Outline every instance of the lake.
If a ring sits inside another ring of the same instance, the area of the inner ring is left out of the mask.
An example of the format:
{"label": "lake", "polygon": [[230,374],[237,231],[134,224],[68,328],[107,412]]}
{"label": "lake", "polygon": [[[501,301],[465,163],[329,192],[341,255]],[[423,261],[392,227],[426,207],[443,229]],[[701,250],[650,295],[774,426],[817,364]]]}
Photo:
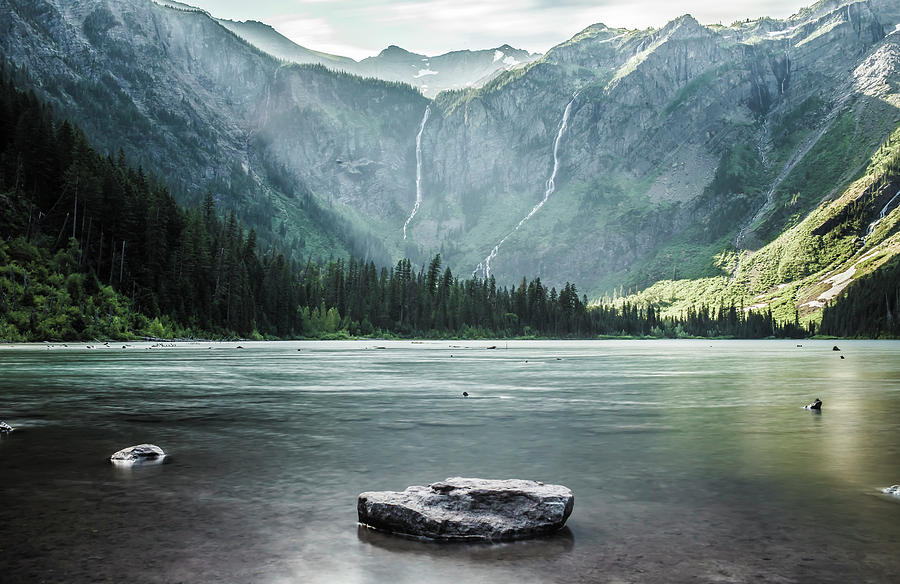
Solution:
{"label": "lake", "polygon": [[[900,341],[839,341],[840,353],[828,341],[659,341],[389,341],[240,343],[186,343],[152,347],[153,343],[0,346],[0,418],[18,429],[0,440],[0,578],[1,582],[303,583],[541,582],[900,582],[900,501],[879,491],[900,481]],[[357,527],[356,496],[364,490],[400,490],[453,476],[531,479],[566,485],[575,493],[575,508],[565,530],[546,539],[500,544],[438,544],[395,537]],[[107,462],[113,451],[142,442],[156,443],[170,454],[163,464],[122,469]],[[801,409],[818,396],[825,402],[821,414]]]}

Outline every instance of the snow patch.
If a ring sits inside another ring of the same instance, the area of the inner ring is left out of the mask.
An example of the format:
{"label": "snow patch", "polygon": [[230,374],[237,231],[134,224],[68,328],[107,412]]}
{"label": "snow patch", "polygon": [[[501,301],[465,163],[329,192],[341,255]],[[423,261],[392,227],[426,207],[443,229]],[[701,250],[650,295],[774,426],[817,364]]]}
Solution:
{"label": "snow patch", "polygon": [[596,44],[602,44],[609,43],[616,40],[621,38],[627,36],[628,33],[624,33],[607,39],[601,40],[596,42]]}
{"label": "snow patch", "polygon": [[767,303],[756,303],[756,304],[743,308],[744,312],[749,312],[752,310],[756,310],[768,307],[770,305]]}
{"label": "snow patch", "polygon": [[502,62],[507,66],[514,66],[518,64],[520,62],[515,59],[515,58],[511,56],[508,56],[504,58]]}
{"label": "snow patch", "polygon": [[505,57],[505,55],[502,51],[498,50],[495,50],[493,58],[493,62],[495,62],[499,61]]}
{"label": "snow patch", "polygon": [[858,260],[845,271],[834,275],[822,281],[821,284],[830,284],[831,288],[820,294],[817,299],[820,302],[827,302],[833,299],[838,295],[852,282],[857,270],[857,266],[879,253],[877,250],[873,250]]}
{"label": "snow patch", "polygon": [[787,35],[791,34],[798,29],[802,25],[797,25],[778,31],[771,31],[767,32],[768,37],[773,37]]}
{"label": "snow patch", "polygon": [[893,32],[896,33],[900,33],[900,24],[897,24]]}
{"label": "snow patch", "polygon": [[428,69],[420,69],[417,75],[414,76],[416,79],[430,75],[436,75],[440,72],[432,70],[430,68]]}

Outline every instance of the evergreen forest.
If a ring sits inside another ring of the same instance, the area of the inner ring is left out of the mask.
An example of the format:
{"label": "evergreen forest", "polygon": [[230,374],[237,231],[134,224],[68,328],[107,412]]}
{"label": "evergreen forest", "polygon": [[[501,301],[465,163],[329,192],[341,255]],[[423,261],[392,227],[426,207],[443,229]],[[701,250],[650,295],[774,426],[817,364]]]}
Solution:
{"label": "evergreen forest", "polygon": [[[303,261],[290,260],[273,244],[263,250],[253,229],[245,230],[233,210],[222,209],[208,191],[197,208],[180,208],[160,177],[130,166],[124,155],[104,155],[96,151],[78,128],[56,117],[50,107],[16,86],[17,73],[6,67],[0,85],[0,341],[155,338],[348,338],[357,336],[451,338],[525,337],[594,338],[601,336],[712,337],[800,337],[816,332],[802,329],[797,322],[776,322],[770,311],[746,312],[735,306],[699,306],[676,317],[660,318],[654,305],[591,305],[572,283],[559,290],[525,278],[517,285],[502,286],[492,278],[459,278],[437,256],[421,267],[404,258],[389,268],[366,260],[310,257]],[[897,329],[855,318],[871,302],[881,302],[881,287],[896,289],[896,265],[892,277],[870,278],[870,293],[852,295],[827,312],[824,328],[846,336],[897,333]]]}

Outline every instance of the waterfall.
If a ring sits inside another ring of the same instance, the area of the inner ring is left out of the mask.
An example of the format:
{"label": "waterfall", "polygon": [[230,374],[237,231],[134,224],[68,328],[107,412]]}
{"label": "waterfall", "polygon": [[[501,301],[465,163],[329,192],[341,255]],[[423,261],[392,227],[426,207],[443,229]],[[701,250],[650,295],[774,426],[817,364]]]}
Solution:
{"label": "waterfall", "polygon": [[423,197],[422,192],[422,147],[422,138],[426,123],[430,114],[430,104],[425,110],[416,139],[416,200],[413,208],[403,227],[403,235],[404,241],[407,237],[407,227],[414,217],[419,209]]}
{"label": "waterfall", "polygon": [[866,235],[863,239],[865,241],[872,234],[874,230],[880,222],[884,219],[887,214],[888,210],[891,206],[900,196],[900,191],[898,191],[888,202],[881,210],[878,219],[869,224]]}
{"label": "waterfall", "polygon": [[553,146],[553,168],[550,176],[546,184],[546,189],[542,200],[536,204],[530,212],[523,218],[518,223],[515,228],[500,240],[490,253],[476,268],[472,275],[477,275],[480,271],[486,279],[490,276],[491,263],[496,257],[502,244],[512,235],[521,228],[523,224],[527,221],[539,210],[543,207],[555,190],[555,180],[559,167],[559,158],[558,154],[560,141],[567,127],[572,107],[578,95],[577,90],[566,106]]}

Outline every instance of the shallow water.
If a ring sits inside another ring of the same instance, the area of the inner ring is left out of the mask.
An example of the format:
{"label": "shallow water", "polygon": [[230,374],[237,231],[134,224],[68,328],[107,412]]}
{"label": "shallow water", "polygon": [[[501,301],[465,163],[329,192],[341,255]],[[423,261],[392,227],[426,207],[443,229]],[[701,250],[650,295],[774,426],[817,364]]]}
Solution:
{"label": "shallow water", "polygon": [[[840,342],[840,354],[822,341],[373,342],[212,344],[180,344],[173,348],[67,345],[0,346],[0,417],[18,429],[0,441],[0,580],[5,582],[524,582],[900,582],[900,501],[878,491],[900,480],[900,342]],[[497,545],[440,544],[403,540],[356,526],[356,495],[365,490],[399,489],[459,475],[492,478],[525,478],[565,484],[577,497],[566,531],[547,539]],[[153,442],[170,453],[163,464],[121,470],[106,460],[114,451],[139,442]],[[822,414],[801,409],[818,396],[824,401]]]}

